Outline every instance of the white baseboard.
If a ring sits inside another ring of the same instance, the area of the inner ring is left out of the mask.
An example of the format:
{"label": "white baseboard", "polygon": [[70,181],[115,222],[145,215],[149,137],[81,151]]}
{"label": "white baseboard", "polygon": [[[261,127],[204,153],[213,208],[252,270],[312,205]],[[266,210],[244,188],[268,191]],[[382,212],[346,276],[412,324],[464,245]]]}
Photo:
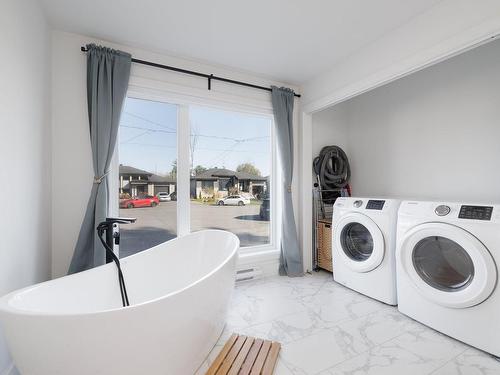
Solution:
{"label": "white baseboard", "polygon": [[268,251],[258,252],[252,253],[240,254],[237,264],[237,270],[242,270],[254,268],[258,271],[259,277],[273,276],[278,274],[279,260],[279,250],[272,250]]}

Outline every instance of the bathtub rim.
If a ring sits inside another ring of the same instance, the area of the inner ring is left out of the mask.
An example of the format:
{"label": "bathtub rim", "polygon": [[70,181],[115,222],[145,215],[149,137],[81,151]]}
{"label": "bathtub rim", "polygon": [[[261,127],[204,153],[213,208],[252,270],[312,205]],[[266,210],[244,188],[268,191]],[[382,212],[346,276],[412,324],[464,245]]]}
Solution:
{"label": "bathtub rim", "polygon": [[[82,313],[74,312],[48,312],[18,309],[8,303],[17,295],[39,287],[44,284],[52,282],[68,277],[77,277],[79,273],[63,276],[59,278],[49,280],[22,288],[11,292],[1,297],[0,298],[0,314],[6,314],[27,316],[50,317],[65,317],[88,316],[124,311],[128,311],[149,304],[172,297],[194,287],[212,276],[225,266],[234,257],[238,255],[238,251],[240,247],[240,239],[233,233],[228,231],[215,229],[207,229],[191,233],[185,236],[175,238],[164,242],[123,259],[139,256],[146,252],[152,251],[157,247],[172,241],[177,241],[187,236],[210,232],[215,232],[227,234],[235,240],[235,245],[230,254],[216,267],[202,277],[189,284],[184,287],[159,297],[153,299],[129,306]],[[108,263],[82,272],[90,271],[99,267],[115,267],[114,263]]]}

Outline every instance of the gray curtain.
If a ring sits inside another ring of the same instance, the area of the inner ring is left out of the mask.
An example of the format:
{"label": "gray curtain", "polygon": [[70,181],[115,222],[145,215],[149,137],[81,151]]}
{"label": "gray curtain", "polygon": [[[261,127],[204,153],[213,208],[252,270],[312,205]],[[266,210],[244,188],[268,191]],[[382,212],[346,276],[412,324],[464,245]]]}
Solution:
{"label": "gray curtain", "polygon": [[294,94],[293,90],[283,87],[279,88],[272,85],[272,102],[275,121],[276,132],[279,152],[283,170],[282,191],[283,189],[282,214],[282,235],[279,271],[280,275],[297,276],[303,275],[303,265],[302,256],[299,246],[292,201],[292,191],[291,187],[293,174],[293,120]]}
{"label": "gray curtain", "polygon": [[115,147],[120,117],[129,82],[131,59],[130,54],[91,44],[87,46],[87,97],[94,175],[95,175],[89,200],[69,270],[69,273],[75,273],[101,265],[105,263],[105,251],[97,236],[96,229],[97,225],[106,218],[108,211],[109,196],[108,175],[111,160]]}

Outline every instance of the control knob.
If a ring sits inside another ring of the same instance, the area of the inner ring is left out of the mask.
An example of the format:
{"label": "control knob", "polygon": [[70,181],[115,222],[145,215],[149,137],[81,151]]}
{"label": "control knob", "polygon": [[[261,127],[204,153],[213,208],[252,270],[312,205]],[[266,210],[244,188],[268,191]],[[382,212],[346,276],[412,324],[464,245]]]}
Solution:
{"label": "control knob", "polygon": [[449,206],[445,205],[440,205],[436,207],[435,210],[436,215],[441,216],[445,216],[449,214],[451,210],[451,209]]}
{"label": "control knob", "polygon": [[358,208],[362,206],[363,202],[362,200],[357,200],[353,202],[353,206],[356,208]]}

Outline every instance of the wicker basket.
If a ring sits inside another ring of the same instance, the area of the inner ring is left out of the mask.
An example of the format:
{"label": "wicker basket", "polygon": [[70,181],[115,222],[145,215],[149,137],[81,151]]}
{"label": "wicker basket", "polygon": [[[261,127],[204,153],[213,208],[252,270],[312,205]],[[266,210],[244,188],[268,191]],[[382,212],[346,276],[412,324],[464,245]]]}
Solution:
{"label": "wicker basket", "polygon": [[332,261],[332,225],[331,220],[325,219],[319,219],[317,227],[317,255],[318,267],[333,272]]}

